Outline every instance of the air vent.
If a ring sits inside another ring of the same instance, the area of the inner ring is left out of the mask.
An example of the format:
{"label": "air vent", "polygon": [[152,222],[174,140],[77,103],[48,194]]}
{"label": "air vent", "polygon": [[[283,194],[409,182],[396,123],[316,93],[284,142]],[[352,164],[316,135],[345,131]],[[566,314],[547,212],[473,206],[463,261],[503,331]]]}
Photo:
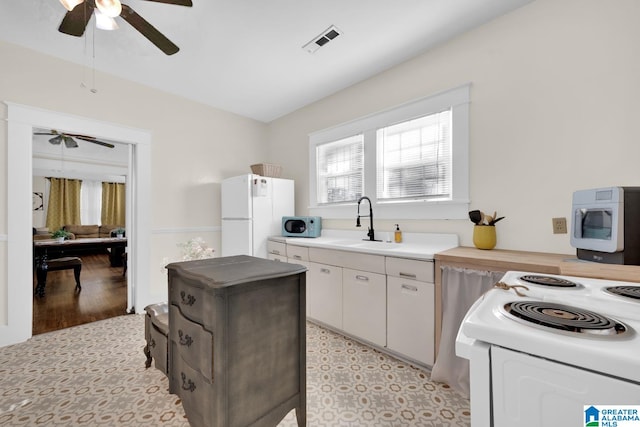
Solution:
{"label": "air vent", "polygon": [[319,48],[324,46],[342,34],[342,32],[332,25],[318,36],[313,39],[309,42],[303,46],[303,49],[310,53],[316,52]]}

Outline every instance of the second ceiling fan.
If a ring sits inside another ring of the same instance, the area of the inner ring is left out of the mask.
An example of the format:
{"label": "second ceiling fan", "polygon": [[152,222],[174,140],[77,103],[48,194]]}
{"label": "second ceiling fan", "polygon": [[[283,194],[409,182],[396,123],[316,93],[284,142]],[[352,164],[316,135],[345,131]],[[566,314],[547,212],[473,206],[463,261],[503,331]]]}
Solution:
{"label": "second ceiling fan", "polygon": [[[178,47],[130,7],[122,3],[118,0],[60,0],[63,5],[69,10],[63,19],[59,27],[59,31],[66,34],[79,37],[83,35],[90,19],[94,12],[102,14],[110,18],[114,18],[118,16],[122,18],[166,54],[171,55],[179,51]],[[160,3],[162,3],[192,7],[192,0],[145,0]]]}
{"label": "second ceiling fan", "polygon": [[59,145],[64,141],[66,148],[77,148],[78,144],[75,138],[95,144],[103,146],[109,148],[113,148],[116,146],[110,143],[98,140],[94,137],[85,135],[60,132],[53,129],[48,132],[34,132],[34,135],[50,135],[54,137],[48,140],[52,145]]}

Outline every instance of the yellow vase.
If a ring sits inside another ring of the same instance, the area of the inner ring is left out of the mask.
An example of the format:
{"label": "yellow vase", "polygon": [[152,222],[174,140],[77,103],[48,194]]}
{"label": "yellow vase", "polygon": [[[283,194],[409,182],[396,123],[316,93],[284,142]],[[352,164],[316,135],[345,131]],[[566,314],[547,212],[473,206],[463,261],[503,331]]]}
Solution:
{"label": "yellow vase", "polygon": [[487,225],[475,225],[473,235],[473,242],[476,248],[489,250],[492,249],[496,246],[496,235],[495,226]]}

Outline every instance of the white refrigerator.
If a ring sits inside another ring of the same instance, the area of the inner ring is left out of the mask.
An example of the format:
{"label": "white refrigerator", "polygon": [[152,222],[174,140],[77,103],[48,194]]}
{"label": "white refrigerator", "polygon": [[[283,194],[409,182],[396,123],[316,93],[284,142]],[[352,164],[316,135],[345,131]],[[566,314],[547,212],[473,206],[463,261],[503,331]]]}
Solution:
{"label": "white refrigerator", "polygon": [[285,179],[273,178],[250,174],[224,179],[221,188],[221,203],[222,225],[221,256],[244,255],[250,255],[263,258],[267,258],[267,237],[274,235],[281,235],[281,220],[283,216],[294,216],[294,181]]}

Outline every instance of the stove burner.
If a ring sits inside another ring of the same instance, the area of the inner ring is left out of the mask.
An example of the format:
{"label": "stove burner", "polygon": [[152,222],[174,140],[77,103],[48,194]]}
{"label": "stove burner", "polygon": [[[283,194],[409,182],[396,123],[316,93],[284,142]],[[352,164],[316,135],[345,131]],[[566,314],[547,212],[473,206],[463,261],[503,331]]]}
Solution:
{"label": "stove burner", "polygon": [[640,300],[640,286],[616,286],[612,287],[608,287],[604,289],[613,294],[629,298],[636,299]]}
{"label": "stove burner", "polygon": [[580,286],[576,283],[568,280],[555,277],[538,275],[526,275],[519,278],[524,281],[529,283],[538,285],[554,287],[563,288],[576,288]]}
{"label": "stove burner", "polygon": [[569,306],[562,304],[540,301],[518,301],[505,304],[504,308],[506,312],[518,318],[536,325],[558,329],[567,332],[580,333],[594,335],[615,335],[625,333],[627,329],[624,325],[600,314],[579,308]]}

